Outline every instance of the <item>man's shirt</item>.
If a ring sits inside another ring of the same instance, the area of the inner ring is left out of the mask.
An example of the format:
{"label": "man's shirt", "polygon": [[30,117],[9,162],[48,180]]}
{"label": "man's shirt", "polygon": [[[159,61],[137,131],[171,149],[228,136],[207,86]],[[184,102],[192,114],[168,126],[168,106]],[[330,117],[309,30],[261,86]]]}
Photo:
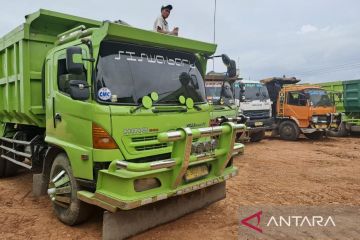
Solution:
{"label": "man's shirt", "polygon": [[157,31],[158,27],[159,28],[164,31],[169,32],[168,22],[161,16],[160,16],[155,20],[154,27],[154,31],[158,32]]}

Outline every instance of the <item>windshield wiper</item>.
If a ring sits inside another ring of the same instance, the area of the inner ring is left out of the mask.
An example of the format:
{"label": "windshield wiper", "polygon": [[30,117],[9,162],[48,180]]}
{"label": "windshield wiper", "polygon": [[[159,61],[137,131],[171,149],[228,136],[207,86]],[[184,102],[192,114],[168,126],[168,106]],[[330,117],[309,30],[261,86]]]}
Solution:
{"label": "windshield wiper", "polygon": [[143,103],[142,103],[135,108],[130,110],[131,115],[132,114],[136,112],[138,110],[143,107]]}
{"label": "windshield wiper", "polygon": [[[132,114],[136,112],[136,111],[140,109],[144,106],[143,101],[141,101],[141,103],[135,108],[130,110],[131,115]],[[150,95],[148,94],[143,97],[144,98],[146,96]],[[156,102],[158,101],[153,102],[152,104]]]}

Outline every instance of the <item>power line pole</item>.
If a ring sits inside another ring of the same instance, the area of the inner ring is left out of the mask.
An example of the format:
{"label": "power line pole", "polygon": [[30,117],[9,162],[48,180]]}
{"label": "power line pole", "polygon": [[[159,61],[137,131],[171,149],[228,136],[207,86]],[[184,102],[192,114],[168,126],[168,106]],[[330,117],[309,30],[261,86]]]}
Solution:
{"label": "power line pole", "polygon": [[[214,9],[213,24],[213,42],[215,45],[216,37],[216,12],[217,4],[217,0],[214,0]],[[214,65],[215,67],[214,60],[215,59],[212,59],[213,63],[213,72],[214,70]]]}

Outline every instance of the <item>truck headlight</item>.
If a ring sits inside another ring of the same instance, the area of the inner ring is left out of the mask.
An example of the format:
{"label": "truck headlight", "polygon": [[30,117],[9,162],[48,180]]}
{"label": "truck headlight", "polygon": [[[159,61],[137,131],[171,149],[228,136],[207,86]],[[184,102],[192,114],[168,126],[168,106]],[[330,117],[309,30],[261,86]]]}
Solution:
{"label": "truck headlight", "polygon": [[318,117],[317,116],[313,116],[312,118],[312,122],[315,123],[319,122],[318,121]]}

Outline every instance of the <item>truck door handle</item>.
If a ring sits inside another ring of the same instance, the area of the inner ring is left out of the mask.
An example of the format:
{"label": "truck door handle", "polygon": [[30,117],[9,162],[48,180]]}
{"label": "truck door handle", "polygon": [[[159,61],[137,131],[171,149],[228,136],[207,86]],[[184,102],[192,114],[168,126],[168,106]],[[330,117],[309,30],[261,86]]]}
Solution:
{"label": "truck door handle", "polygon": [[60,113],[56,113],[54,117],[55,120],[61,122],[62,118]]}

